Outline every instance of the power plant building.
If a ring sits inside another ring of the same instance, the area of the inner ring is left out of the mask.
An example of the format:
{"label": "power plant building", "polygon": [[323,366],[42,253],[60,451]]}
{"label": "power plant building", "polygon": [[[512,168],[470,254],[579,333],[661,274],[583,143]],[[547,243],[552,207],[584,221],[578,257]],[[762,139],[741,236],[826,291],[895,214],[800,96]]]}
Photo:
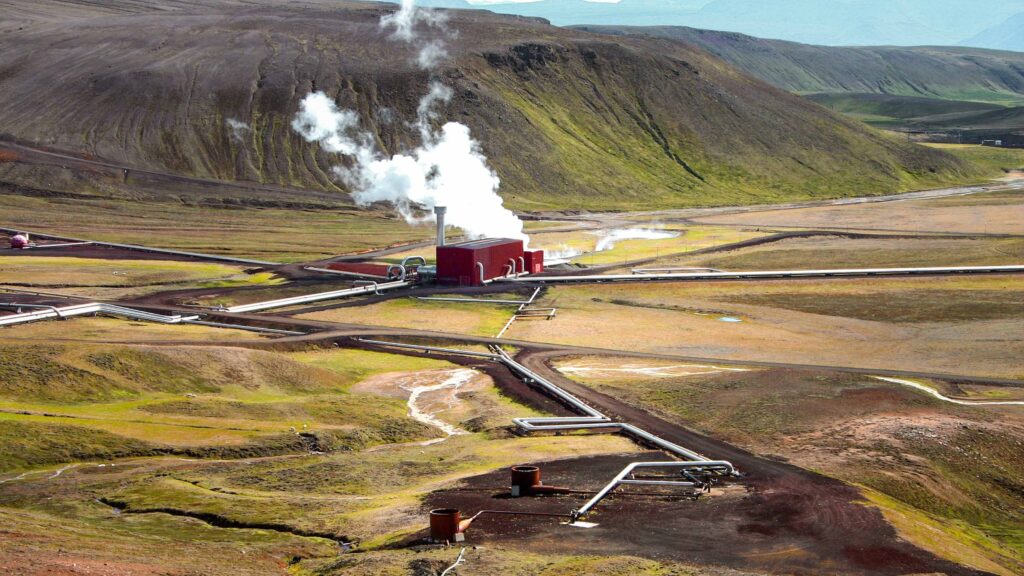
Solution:
{"label": "power plant building", "polygon": [[538,273],[543,271],[543,251],[525,251],[523,240],[507,239],[479,239],[441,246],[437,246],[437,279],[439,283],[450,285],[469,286],[481,286],[496,278],[518,275],[524,273]]}

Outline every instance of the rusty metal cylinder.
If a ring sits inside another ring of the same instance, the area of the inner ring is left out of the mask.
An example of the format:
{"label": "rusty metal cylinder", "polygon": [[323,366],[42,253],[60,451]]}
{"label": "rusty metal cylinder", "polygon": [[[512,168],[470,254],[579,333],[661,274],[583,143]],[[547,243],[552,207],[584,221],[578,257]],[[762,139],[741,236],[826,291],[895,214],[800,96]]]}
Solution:
{"label": "rusty metal cylinder", "polygon": [[511,488],[512,496],[516,497],[532,494],[537,487],[541,486],[541,472],[539,467],[533,466],[516,466],[511,468]]}
{"label": "rusty metal cylinder", "polygon": [[430,511],[430,539],[436,542],[453,542],[460,541],[462,519],[460,511],[456,509],[443,508]]}

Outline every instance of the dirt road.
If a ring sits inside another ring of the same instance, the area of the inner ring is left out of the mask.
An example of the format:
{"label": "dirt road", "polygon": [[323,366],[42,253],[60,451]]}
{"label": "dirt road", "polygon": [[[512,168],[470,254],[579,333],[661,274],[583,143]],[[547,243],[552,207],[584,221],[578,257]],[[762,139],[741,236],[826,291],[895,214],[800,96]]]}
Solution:
{"label": "dirt road", "polygon": [[[918,573],[983,574],[941,559],[900,539],[878,510],[865,505],[856,487],[780,462],[766,459],[657,417],[560,376],[547,363],[554,353],[521,353],[518,360],[601,411],[715,459],[730,460],[743,473],[743,477],[715,490],[715,494],[694,503],[681,498],[613,496],[600,505],[598,513],[589,518],[600,524],[594,529],[577,529],[531,518],[493,517],[474,524],[470,535],[475,543],[492,539],[514,543],[536,552],[624,553],[736,568],[802,574],[899,574]],[[565,513],[580,504],[580,495],[541,499],[506,499],[501,496],[509,481],[504,470],[469,479],[461,489],[435,493],[428,499],[427,507],[457,507],[470,514],[486,509]],[[595,491],[636,456],[564,460],[542,464],[545,483]],[[649,453],[645,460],[665,459],[664,453]]]}

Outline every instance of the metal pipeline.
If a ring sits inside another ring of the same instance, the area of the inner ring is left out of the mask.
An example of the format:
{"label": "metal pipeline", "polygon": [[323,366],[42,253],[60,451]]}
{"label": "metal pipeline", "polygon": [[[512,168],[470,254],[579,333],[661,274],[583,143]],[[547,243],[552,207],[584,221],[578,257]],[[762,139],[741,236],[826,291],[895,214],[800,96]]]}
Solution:
{"label": "metal pipeline", "polygon": [[36,309],[48,309],[54,311],[58,319],[64,319],[60,309],[56,306],[33,304],[7,303],[0,303],[0,307],[12,307],[16,309],[17,314],[21,314],[23,308]]}
{"label": "metal pipeline", "polygon": [[219,311],[230,313],[243,313],[260,311],[328,300],[332,300],[371,293],[376,293],[411,286],[413,281],[400,280],[371,286],[366,286],[337,291],[327,292],[256,303],[241,305],[220,309]]}
{"label": "metal pipeline", "polygon": [[778,278],[846,277],[930,275],[1024,273],[1024,265],[1009,265],[1007,266],[976,266],[954,267],[853,269],[794,270],[772,271],[718,272],[694,273],[654,274],[581,275],[577,276],[531,276],[524,278],[500,278],[496,281],[535,284],[573,284],[634,282],[728,280],[752,280]]}
{"label": "metal pipeline", "polygon": [[426,266],[427,262],[425,258],[421,256],[409,256],[402,260],[401,266],[408,268],[410,264],[410,262],[415,261],[419,261],[419,266]]}
{"label": "metal pipeline", "polygon": [[419,351],[427,353],[433,352],[483,358],[494,361],[499,361],[500,357],[496,354],[479,352],[430,346],[399,343],[390,342],[359,338],[354,338],[354,340],[363,343],[372,345]]}
{"label": "metal pipeline", "polygon": [[353,282],[353,287],[364,286],[372,286],[374,290],[374,295],[381,295],[378,282],[374,280],[358,280]]}
{"label": "metal pipeline", "polygon": [[689,462],[682,462],[671,461],[667,462],[635,462],[628,465],[585,504],[571,513],[571,522],[575,522],[584,517],[618,486],[625,485],[663,486],[693,488],[708,492],[710,486],[708,482],[668,480],[641,480],[628,478],[636,469],[682,469],[692,479],[694,473],[710,473],[716,466],[732,468],[731,464],[725,461]]}
{"label": "metal pipeline", "polygon": [[387,281],[389,279],[385,276],[359,273],[339,270],[334,270],[326,268],[314,267],[303,267],[304,270],[336,275],[358,278],[373,280]]}
{"label": "metal pipeline", "polygon": [[[264,266],[278,266],[282,263],[239,258],[227,256],[166,249],[137,245],[107,242],[54,235],[37,232],[31,232],[32,236],[77,243],[86,242],[96,245],[137,251],[185,256],[200,259]],[[21,231],[13,229],[0,227],[0,232],[16,234]]]}
{"label": "metal pipeline", "polygon": [[67,318],[77,316],[97,314],[104,314],[160,323],[169,324],[185,323],[200,320],[200,315],[186,316],[166,316],[105,303],[88,303],[59,308],[48,306],[42,306],[43,310],[0,317],[0,326],[8,326],[21,324],[53,318]]}
{"label": "metal pipeline", "polygon": [[396,281],[406,281],[407,271],[404,265],[393,264],[388,267],[386,274],[388,280],[396,279],[396,277],[392,275],[392,271],[397,270],[399,274]]}
{"label": "metal pipeline", "polygon": [[79,316],[100,314],[164,324],[187,324],[234,329],[278,335],[301,335],[305,333],[292,331],[205,321],[201,320],[202,316],[198,315],[185,316],[181,315],[168,316],[106,303],[88,303],[59,308],[55,306],[12,303],[5,303],[0,305],[41,309],[36,312],[22,313],[0,317],[0,326],[11,326],[55,318],[64,319]]}
{"label": "metal pipeline", "polygon": [[632,269],[631,273],[635,275],[646,275],[656,273],[667,273],[690,272],[698,272],[702,271],[707,272],[724,272],[718,269],[705,267],[680,267],[678,268],[640,268]]}
{"label": "metal pipeline", "polygon": [[[518,418],[512,420],[518,427],[526,432],[553,432],[575,430],[606,430],[620,432],[638,441],[646,442],[678,457],[684,461],[662,462],[634,462],[628,466],[585,505],[571,514],[574,522],[588,513],[610,492],[621,484],[648,484],[655,482],[668,486],[708,489],[711,476],[739,476],[738,472],[730,462],[721,460],[711,460],[700,454],[657,436],[631,424],[615,421],[516,361],[506,352],[496,345],[490,347],[493,354],[488,354],[448,349],[358,339],[363,342],[398,348],[439,351],[451,354],[483,357],[503,364],[526,383],[540,387],[544,392],[586,416]],[[623,482],[636,468],[676,468],[688,475],[691,481],[630,480]],[[705,480],[698,482],[693,474],[705,476]]]}

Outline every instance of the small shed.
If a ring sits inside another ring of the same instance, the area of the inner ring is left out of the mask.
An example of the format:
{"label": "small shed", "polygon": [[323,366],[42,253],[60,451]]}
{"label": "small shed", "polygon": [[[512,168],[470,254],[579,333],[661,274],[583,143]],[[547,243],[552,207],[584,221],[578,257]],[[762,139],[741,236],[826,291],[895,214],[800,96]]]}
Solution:
{"label": "small shed", "polygon": [[525,272],[529,274],[538,274],[544,272],[544,262],[545,254],[543,250],[529,250],[524,253],[525,265]]}

